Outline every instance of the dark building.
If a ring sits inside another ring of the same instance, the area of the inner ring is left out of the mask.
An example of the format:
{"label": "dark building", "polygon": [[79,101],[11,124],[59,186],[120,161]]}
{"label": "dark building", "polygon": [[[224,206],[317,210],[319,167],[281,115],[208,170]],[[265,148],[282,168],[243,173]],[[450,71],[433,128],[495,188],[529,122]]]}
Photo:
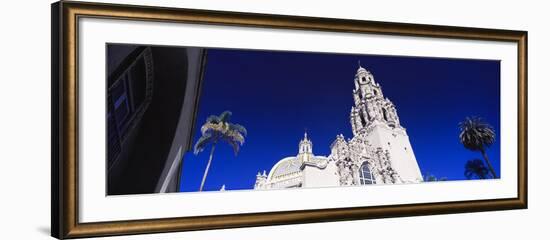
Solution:
{"label": "dark building", "polygon": [[120,44],[107,44],[107,111],[106,115],[107,127],[107,194],[111,195],[168,192],[178,191],[179,170],[183,154],[191,147],[192,132],[205,60],[205,50],[201,48],[158,47]]}

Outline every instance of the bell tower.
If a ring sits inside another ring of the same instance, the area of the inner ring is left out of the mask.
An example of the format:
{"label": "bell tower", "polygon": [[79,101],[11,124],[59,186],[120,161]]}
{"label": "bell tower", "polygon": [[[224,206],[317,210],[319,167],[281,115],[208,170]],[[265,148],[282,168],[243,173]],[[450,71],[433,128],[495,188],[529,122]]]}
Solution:
{"label": "bell tower", "polygon": [[355,88],[353,91],[354,105],[351,109],[350,117],[350,121],[354,135],[358,134],[373,124],[385,123],[394,127],[399,127],[399,122],[398,117],[392,102],[388,98],[385,99],[380,85],[376,83],[373,75],[367,70],[359,65],[359,67],[355,75],[354,84],[355,82]]}
{"label": "bell tower", "polygon": [[297,156],[298,159],[303,163],[311,161],[313,159],[312,142],[309,138],[308,140],[307,132],[304,133],[304,138],[300,141],[299,146],[299,152]]}
{"label": "bell tower", "polygon": [[404,182],[418,182],[423,180],[412,148],[405,128],[402,127],[394,104],[389,99],[384,97],[380,84],[375,81],[373,74],[364,68],[360,64],[355,75],[354,82],[355,87],[353,91],[354,106],[352,106],[350,113],[350,121],[354,137],[366,138],[375,148],[379,148],[389,153],[390,160],[393,170],[394,168]]}

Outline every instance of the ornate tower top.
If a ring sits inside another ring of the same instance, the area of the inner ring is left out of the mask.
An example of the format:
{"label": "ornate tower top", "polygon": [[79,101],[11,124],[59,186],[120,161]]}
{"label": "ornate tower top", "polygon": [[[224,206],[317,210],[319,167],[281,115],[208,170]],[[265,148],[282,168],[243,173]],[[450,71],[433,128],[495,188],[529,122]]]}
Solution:
{"label": "ornate tower top", "polygon": [[375,85],[374,78],[372,74],[367,70],[360,65],[360,61],[359,64],[359,66],[355,75],[355,87],[356,89],[360,87],[359,86],[368,84],[372,84]]}
{"label": "ornate tower top", "polygon": [[312,154],[312,144],[311,140],[309,140],[307,136],[307,132],[304,133],[304,138],[300,141],[299,148],[299,152],[300,154],[307,153]]}
{"label": "ornate tower top", "polygon": [[358,73],[361,69],[362,72],[363,70],[366,71],[366,69],[364,69],[361,65],[361,63],[359,59],[358,62]]}
{"label": "ornate tower top", "polygon": [[385,124],[391,128],[400,127],[399,120],[395,107],[392,102],[383,95],[381,86],[375,82],[374,77],[371,72],[362,67],[359,61],[359,66],[355,75],[354,84],[355,82],[355,89],[353,90],[354,104],[350,113],[350,120],[353,132],[355,135],[373,124]]}

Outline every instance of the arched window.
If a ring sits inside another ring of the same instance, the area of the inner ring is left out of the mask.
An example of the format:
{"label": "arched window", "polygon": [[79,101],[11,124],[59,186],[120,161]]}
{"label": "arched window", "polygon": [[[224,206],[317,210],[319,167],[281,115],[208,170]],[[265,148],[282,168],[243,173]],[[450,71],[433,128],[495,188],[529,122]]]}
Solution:
{"label": "arched window", "polygon": [[361,166],[360,171],[360,177],[359,175],[360,180],[360,184],[363,185],[371,184],[375,184],[375,179],[372,173],[369,168],[369,164],[365,161]]}
{"label": "arched window", "polygon": [[383,112],[383,117],[385,121],[388,121],[389,120],[388,113],[386,109],[387,108],[382,108]]}
{"label": "arched window", "polygon": [[365,120],[368,118],[361,113],[359,113],[360,118],[362,126],[360,127],[366,126],[367,121]]}

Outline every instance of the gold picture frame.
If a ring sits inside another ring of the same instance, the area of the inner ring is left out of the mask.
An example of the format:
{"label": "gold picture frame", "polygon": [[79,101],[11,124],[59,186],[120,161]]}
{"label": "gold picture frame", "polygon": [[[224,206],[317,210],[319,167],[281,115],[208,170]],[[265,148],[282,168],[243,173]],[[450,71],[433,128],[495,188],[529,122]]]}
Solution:
{"label": "gold picture frame", "polygon": [[[152,7],[62,1],[52,4],[52,201],[52,236],[60,239],[128,234],[151,233],[273,225],[408,216],[527,208],[527,31],[519,31],[426,25],[289,16]],[[333,32],[371,33],[386,35],[419,36],[424,37],[497,41],[517,43],[518,116],[517,197],[506,199],[483,200],[362,207],[222,215],[157,219],[144,219],[124,221],[111,221],[88,223],[79,223],[78,181],[79,123],[78,90],[79,86],[78,73],[78,22],[81,17],[205,24],[226,25],[280,29],[291,29]]]}

